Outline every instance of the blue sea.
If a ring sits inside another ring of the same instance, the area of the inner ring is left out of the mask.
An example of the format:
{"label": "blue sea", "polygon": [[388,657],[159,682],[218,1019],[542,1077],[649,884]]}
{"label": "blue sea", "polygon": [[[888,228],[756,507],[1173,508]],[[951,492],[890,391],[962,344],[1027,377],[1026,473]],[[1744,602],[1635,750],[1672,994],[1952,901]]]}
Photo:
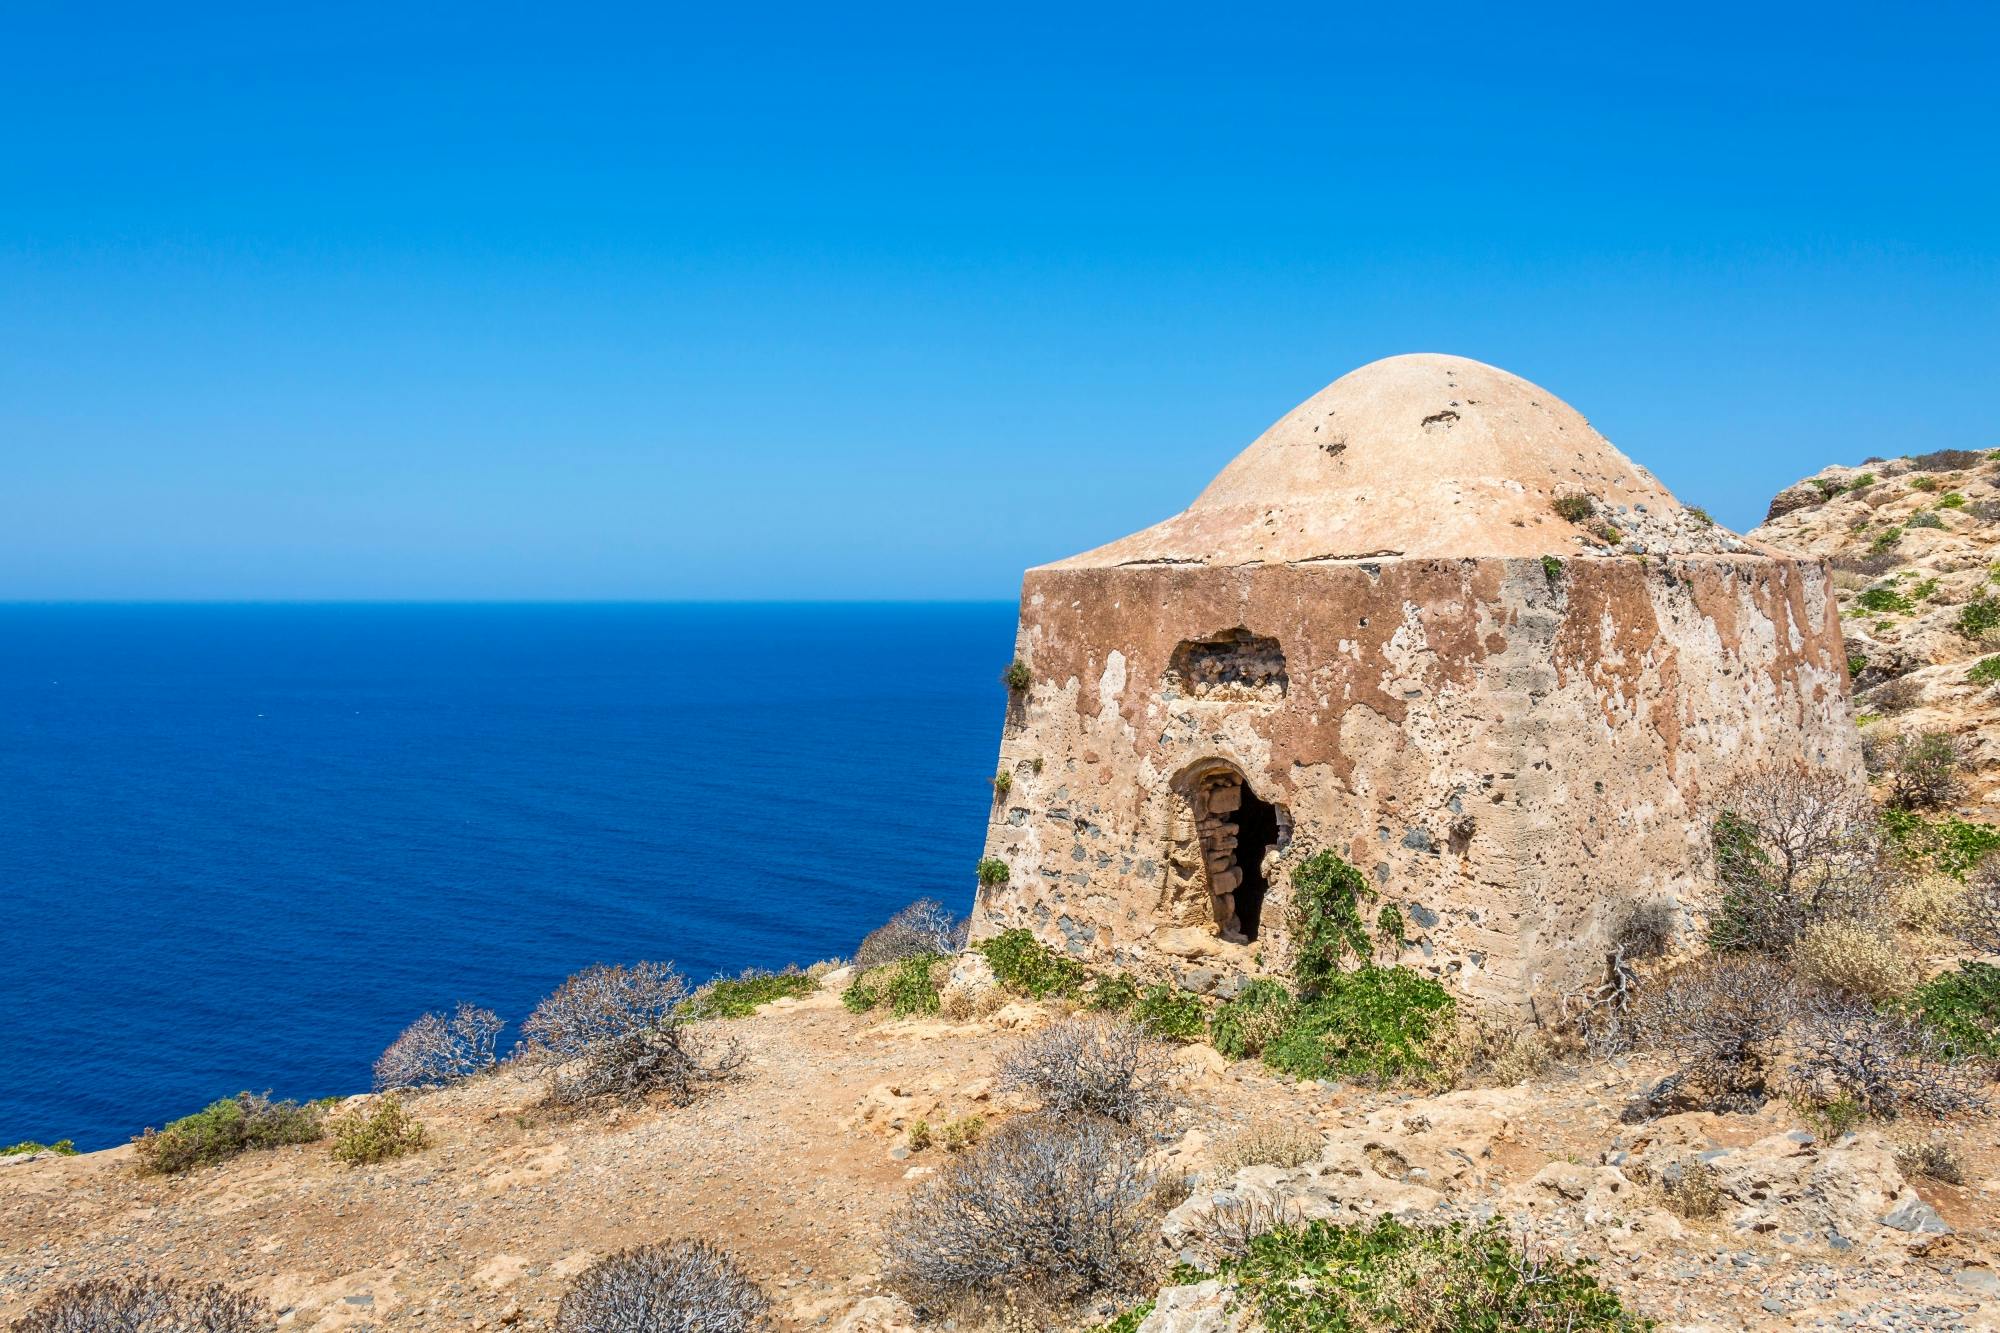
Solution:
{"label": "blue sea", "polygon": [[301,1098],[365,1090],[374,1056],[421,1011],[473,999],[516,1021],[568,973],[597,961],[674,960],[693,979],[844,954],[897,907],[925,894],[967,911],[988,808],[1014,624],[1011,605],[288,605],[0,606],[0,892],[7,935],[0,967],[0,1145],[29,1137],[101,1148],[242,1088]]}

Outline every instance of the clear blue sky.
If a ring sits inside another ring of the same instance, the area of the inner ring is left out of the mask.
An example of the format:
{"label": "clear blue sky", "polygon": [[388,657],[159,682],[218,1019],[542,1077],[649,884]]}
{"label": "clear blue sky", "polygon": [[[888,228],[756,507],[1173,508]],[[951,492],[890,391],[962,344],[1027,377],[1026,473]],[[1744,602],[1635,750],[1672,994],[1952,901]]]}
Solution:
{"label": "clear blue sky", "polygon": [[1956,5],[1499,6],[742,6],[600,8],[489,3],[453,11],[424,5],[7,5],[0,33],[0,598],[434,598],[1011,597],[1022,567],[1096,544],[1174,512],[1271,420],[1344,370],[1396,351],[1451,351],[1509,367],[1565,397],[1686,499],[1747,527],[1774,490],[1832,460],[2000,441],[2000,6]]}

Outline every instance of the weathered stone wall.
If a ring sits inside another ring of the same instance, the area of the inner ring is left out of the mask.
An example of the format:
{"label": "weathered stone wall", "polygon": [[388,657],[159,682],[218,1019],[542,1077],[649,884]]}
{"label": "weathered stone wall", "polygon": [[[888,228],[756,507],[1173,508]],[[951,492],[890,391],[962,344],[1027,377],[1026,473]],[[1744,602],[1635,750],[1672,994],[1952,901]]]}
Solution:
{"label": "weathered stone wall", "polygon": [[[1010,864],[1010,883],[981,896],[975,933],[1020,925],[1092,964],[1172,977],[1188,989],[1230,992],[1244,976],[1286,967],[1287,866],[1308,850],[1328,846],[1362,869],[1411,925],[1406,963],[1434,971],[1480,997],[1516,1004],[1590,980],[1604,963],[1605,940],[1635,903],[1657,897],[1691,909],[1703,903],[1703,797],[1756,764],[1796,758],[1860,773],[1839,633],[1821,567],[1753,555],[1575,560],[1551,570],[1537,559],[1343,561],[1222,568],[1174,565],[1032,570],[1025,581],[1017,651],[1035,682],[1009,709],[1000,755],[1014,782],[994,811],[986,851]],[[1290,846],[1275,855],[1258,938],[1240,945],[1220,938],[1190,791],[1220,761],[1236,767],[1255,793],[1289,815]]]}

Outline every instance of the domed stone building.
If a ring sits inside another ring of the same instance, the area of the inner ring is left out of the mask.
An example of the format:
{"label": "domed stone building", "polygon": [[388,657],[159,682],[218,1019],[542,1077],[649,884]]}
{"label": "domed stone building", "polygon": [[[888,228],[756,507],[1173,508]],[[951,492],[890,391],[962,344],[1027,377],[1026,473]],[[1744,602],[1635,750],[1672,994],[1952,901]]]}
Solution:
{"label": "domed stone building", "polygon": [[1090,964],[1172,979],[1191,991],[1231,993],[1245,977],[1286,967],[1287,869],[1310,850],[1330,848],[1360,869],[1408,924],[1404,964],[1433,971],[1474,996],[1517,1005],[1598,979],[1613,936],[1641,903],[1669,904],[1686,924],[1707,894],[1705,800],[1739,774],[1767,762],[1800,760],[1860,773],[1841,635],[1824,568],[1734,536],[1683,505],[1554,395],[1503,371],[1460,357],[1409,354],[1356,369],[1291,411],[1237,456],[1181,514],[1109,545],[1026,573],[1016,651],[1032,682],[1010,698],[986,853],[1010,867],[1007,882],[983,890],[973,916],[976,938],[1017,925]]}

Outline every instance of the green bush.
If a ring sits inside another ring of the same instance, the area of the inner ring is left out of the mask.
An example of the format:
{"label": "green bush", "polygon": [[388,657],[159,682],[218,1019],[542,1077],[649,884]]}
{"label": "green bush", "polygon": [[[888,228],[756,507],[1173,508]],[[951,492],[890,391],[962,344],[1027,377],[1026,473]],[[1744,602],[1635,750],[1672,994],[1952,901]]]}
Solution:
{"label": "green bush", "polygon": [[1026,928],[1012,928],[975,946],[987,960],[998,980],[1009,990],[1037,999],[1053,996],[1075,997],[1089,979],[1089,973],[1081,964],[1057,954],[1039,941]]}
{"label": "green bush", "polygon": [[1701,527],[1714,527],[1714,520],[1704,507],[1698,506],[1689,506],[1686,511],[1696,522]]}
{"label": "green bush", "polygon": [[1156,1036],[1182,1041],[1198,1041],[1203,1035],[1206,1027],[1204,1007],[1198,997],[1163,984],[1149,986],[1133,1009],[1132,1020],[1137,1026]]}
{"label": "green bush", "polygon": [[1913,603],[1892,584],[1885,583],[1872,586],[1859,594],[1856,599],[1857,605],[1863,610],[1878,614],[1907,612],[1913,609]]}
{"label": "green bush", "polygon": [[64,1139],[48,1144],[32,1141],[24,1141],[11,1145],[0,1147],[0,1157],[22,1155],[41,1152],[50,1152],[60,1156],[73,1156],[78,1153],[72,1140]]}
{"label": "green bush", "polygon": [[761,1006],[776,999],[808,995],[817,989],[817,981],[800,971],[771,972],[754,970],[745,972],[738,977],[713,981],[695,995],[693,1017],[734,1019],[750,1016]]}
{"label": "green bush", "polygon": [[1373,948],[1360,912],[1360,904],[1375,897],[1361,872],[1331,851],[1322,850],[1305,859],[1291,873],[1294,895],[1290,925],[1295,954],[1294,973],[1301,994],[1308,998],[1318,995],[1340,976],[1343,962],[1350,956],[1363,964],[1372,956]]}
{"label": "green bush", "polygon": [[1877,480],[1876,474],[1869,472],[1864,472],[1859,474],[1848,483],[1846,490],[1850,492],[1858,491],[1874,484]]}
{"label": "green bush", "polygon": [[996,772],[991,782],[994,797],[998,800],[1004,801],[1010,793],[1013,783],[1013,777],[1010,771],[1003,769]]}
{"label": "green bush", "polygon": [[1108,1322],[1095,1326],[1092,1333],[1136,1333],[1139,1328],[1153,1312],[1157,1302],[1149,1299],[1119,1314]]}
{"label": "green bush", "polygon": [[2000,1061],[2000,967],[1968,961],[1919,987],[1906,1002],[1938,1039],[1947,1057],[1956,1060]]}
{"label": "green bush", "polygon": [[1249,981],[1236,996],[1218,1008],[1210,1023],[1210,1039],[1217,1051],[1230,1059],[1241,1059],[1260,1055],[1268,1042],[1278,1036],[1295,1017],[1297,1005],[1289,991],[1275,980],[1258,978]]}
{"label": "green bush", "polygon": [[323,1105],[272,1100],[246,1091],[171,1122],[162,1130],[148,1129],[134,1140],[142,1173],[171,1175],[199,1165],[221,1161],[246,1151],[314,1141],[323,1136]]}
{"label": "green bush", "polygon": [[1980,639],[2000,626],[2000,600],[1993,597],[1982,597],[1966,603],[1961,609],[1956,625],[1958,632],[1967,638]]}
{"label": "green bush", "polygon": [[1133,1007],[1140,999],[1139,986],[1129,974],[1121,973],[1111,976],[1098,976],[1089,988],[1088,1007],[1099,1012],[1122,1012]]}
{"label": "green bush", "polygon": [[1557,515],[1567,521],[1578,524],[1591,517],[1593,510],[1593,502],[1589,495],[1582,493],[1566,493],[1555,498],[1552,507]]}
{"label": "green bush", "polygon": [[1869,555],[1880,555],[1890,551],[1901,539],[1904,530],[1899,526],[1892,525],[1876,535],[1869,546]]}
{"label": "green bush", "polygon": [[[1370,1333],[1377,1330],[1453,1330],[1457,1333],[1635,1331],[1652,1327],[1650,1322],[1627,1311],[1617,1295],[1594,1277],[1590,1261],[1524,1253],[1505,1224],[1497,1220],[1470,1228],[1461,1223],[1416,1228],[1385,1216],[1370,1226],[1342,1226],[1322,1221],[1276,1228],[1248,1240],[1239,1255],[1223,1261],[1216,1276],[1235,1285],[1255,1308],[1265,1333]],[[1177,1277],[1191,1282],[1211,1275],[1182,1272]]]}
{"label": "green bush", "polygon": [[1540,559],[1545,579],[1552,588],[1561,580],[1563,569],[1563,563],[1559,558],[1553,555],[1545,555]]}
{"label": "green bush", "polygon": [[993,888],[1008,883],[1010,878],[1010,870],[1005,862],[997,858],[986,857],[977,862],[976,872],[979,885],[983,888]]}
{"label": "green bush", "polygon": [[1263,1046],[1265,1064],[1297,1078],[1351,1077],[1382,1083],[1419,1077],[1431,1071],[1428,1044],[1447,1029],[1455,1017],[1456,1003],[1441,983],[1406,968],[1365,967],[1353,973],[1335,973],[1316,997],[1301,1003],[1289,1024]]}
{"label": "green bush", "polygon": [[941,989],[936,978],[937,964],[945,960],[942,955],[926,954],[906,957],[859,974],[842,996],[843,1005],[852,1012],[865,1013],[885,1004],[896,1017],[937,1013],[941,1006]]}
{"label": "green bush", "polygon": [[1966,679],[1970,683],[1978,685],[1992,684],[2000,681],[2000,654],[1983,657],[1968,671]]}
{"label": "green bush", "polygon": [[1848,656],[1847,665],[1850,677],[1857,678],[1867,669],[1868,659],[1864,654],[1854,653]]}
{"label": "green bush", "polygon": [[1011,691],[1018,692],[1027,690],[1033,681],[1032,672],[1025,662],[1017,658],[1004,670],[1001,676],[1002,683]]}
{"label": "green bush", "polygon": [[1912,489],[1928,493],[1936,492],[1941,484],[1937,478],[1925,475],[1912,478],[1909,483]]}
{"label": "green bush", "polygon": [[1955,509],[1964,507],[1966,501],[1963,494],[1955,491],[1946,494],[1939,499],[1936,507],[1942,509]]}
{"label": "green bush", "polygon": [[421,1150],[431,1142],[428,1133],[395,1093],[388,1093],[366,1110],[357,1108],[334,1117],[326,1126],[331,1139],[330,1152],[334,1159],[351,1166],[377,1163]]}
{"label": "green bush", "polygon": [[1943,529],[1945,525],[1939,515],[1934,512],[1926,511],[1914,514],[1906,520],[1906,527],[1913,529]]}

